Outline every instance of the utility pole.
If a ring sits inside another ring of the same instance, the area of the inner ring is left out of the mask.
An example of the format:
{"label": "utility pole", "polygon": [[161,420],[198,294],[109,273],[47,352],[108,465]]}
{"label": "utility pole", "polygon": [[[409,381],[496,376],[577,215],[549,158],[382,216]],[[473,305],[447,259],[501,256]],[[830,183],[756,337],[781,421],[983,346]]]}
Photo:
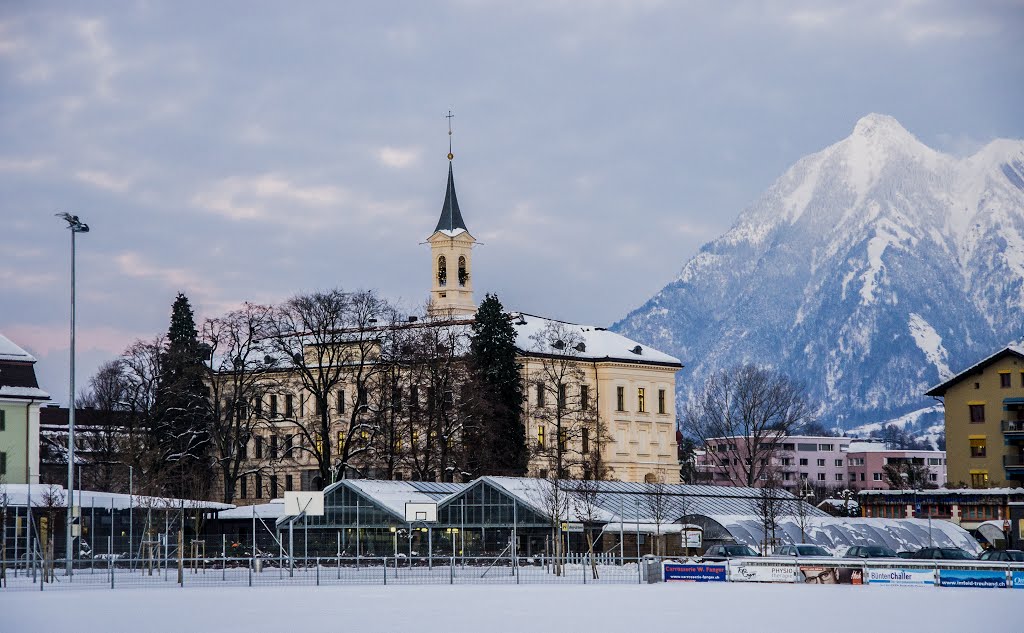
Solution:
{"label": "utility pole", "polygon": [[68,469],[66,533],[66,550],[65,554],[66,574],[70,578],[73,572],[73,527],[75,523],[74,510],[74,465],[75,443],[75,290],[76,234],[89,232],[88,225],[80,221],[78,217],[64,212],[55,215],[66,221],[71,234],[71,283],[70,306],[70,372],[68,446]]}

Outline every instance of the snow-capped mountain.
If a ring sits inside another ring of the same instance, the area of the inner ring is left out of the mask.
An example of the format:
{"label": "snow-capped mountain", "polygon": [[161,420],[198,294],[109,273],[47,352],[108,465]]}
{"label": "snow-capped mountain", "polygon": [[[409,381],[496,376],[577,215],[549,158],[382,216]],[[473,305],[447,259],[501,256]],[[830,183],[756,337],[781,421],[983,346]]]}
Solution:
{"label": "snow-capped mountain", "polygon": [[858,121],[851,136],[796,163],[741,215],[732,228],[689,260],[675,280],[612,329],[680,357],[687,367],[678,382],[681,400],[711,372],[744,361],[772,366],[803,382],[822,406],[822,424],[845,427],[887,419],[935,403],[921,395],[928,387],[1024,335],[1024,140],[996,140],[969,158],[958,159],[926,147],[891,117],[872,113]]}

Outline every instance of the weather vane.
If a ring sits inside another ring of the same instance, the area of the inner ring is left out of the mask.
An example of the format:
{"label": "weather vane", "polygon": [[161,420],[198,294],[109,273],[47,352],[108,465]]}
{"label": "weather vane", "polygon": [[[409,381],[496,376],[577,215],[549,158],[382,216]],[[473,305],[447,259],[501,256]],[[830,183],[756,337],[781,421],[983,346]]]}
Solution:
{"label": "weather vane", "polygon": [[453,160],[454,156],[452,152],[452,119],[454,116],[450,109],[446,117],[448,120],[449,149],[448,158],[450,161]]}

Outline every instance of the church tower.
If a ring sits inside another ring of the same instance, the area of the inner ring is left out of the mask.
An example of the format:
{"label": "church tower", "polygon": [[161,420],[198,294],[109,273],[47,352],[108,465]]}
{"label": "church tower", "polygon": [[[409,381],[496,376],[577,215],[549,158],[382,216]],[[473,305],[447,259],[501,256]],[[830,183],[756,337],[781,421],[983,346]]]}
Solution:
{"label": "church tower", "polygon": [[[454,182],[452,162],[454,157],[450,148],[448,155],[449,167],[446,192],[440,217],[434,232],[427,240],[431,249],[431,259],[432,281],[430,301],[431,314],[459,316],[474,314],[477,308],[473,298],[472,279],[472,248],[476,241],[467,229],[458,204]],[[449,123],[449,136],[451,137],[451,128]],[[449,122],[452,116],[449,111]]]}

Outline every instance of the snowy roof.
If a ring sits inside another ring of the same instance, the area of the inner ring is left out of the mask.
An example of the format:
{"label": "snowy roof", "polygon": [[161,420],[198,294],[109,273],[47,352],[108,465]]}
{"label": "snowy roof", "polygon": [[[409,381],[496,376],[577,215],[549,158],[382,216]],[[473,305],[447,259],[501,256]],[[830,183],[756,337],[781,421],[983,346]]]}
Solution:
{"label": "snowy roof", "polygon": [[848,454],[874,452],[899,453],[916,453],[937,455],[944,455],[945,451],[934,450],[900,449],[890,448],[883,442],[854,441],[849,445]]}
{"label": "snowy roof", "polygon": [[[234,508],[233,505],[209,501],[147,496],[84,490],[75,490],[75,504],[87,508],[110,509],[113,504],[114,509],[123,510],[132,507],[139,508],[170,509],[179,508],[184,504],[185,509],[195,509],[224,510]],[[26,507],[30,493],[33,507],[42,507],[45,500],[66,506],[66,489],[62,486],[54,484],[4,484],[0,489],[7,494],[9,505]]]}
{"label": "snowy roof", "polygon": [[951,378],[933,387],[926,392],[925,395],[942,397],[948,388],[970,374],[983,369],[1008,354],[1012,354],[1024,359],[1024,348],[1016,345],[1010,345],[1000,350],[986,358],[951,377]]}
{"label": "snowy roof", "polygon": [[220,511],[217,516],[218,519],[252,519],[254,515],[259,519],[277,519],[285,515],[283,499],[274,499],[268,503],[235,507]]}
{"label": "snowy roof", "polygon": [[[884,545],[896,551],[915,551],[931,544],[938,547],[959,547],[973,554],[979,553],[981,548],[975,539],[965,530],[950,522],[942,520],[865,518],[851,517],[806,517],[802,531],[799,518],[790,516],[779,518],[775,536],[785,544],[805,542],[835,550],[843,546],[867,545]],[[737,542],[755,547],[764,541],[764,530],[761,520],[755,517],[722,515],[709,517],[727,530]]]}
{"label": "snowy roof", "polygon": [[[512,312],[510,316],[517,333],[516,346],[522,353],[547,356],[568,354],[573,358],[591,361],[598,360],[611,360],[635,363],[658,364],[682,368],[682,364],[679,359],[650,347],[641,345],[635,341],[605,328],[564,322],[520,312]],[[535,339],[547,326],[552,325],[565,328],[567,335],[578,339],[583,347],[561,350],[556,349],[547,341],[539,342]]]}
{"label": "snowy roof", "polygon": [[23,398],[28,398],[44,400],[51,398],[49,393],[37,387],[17,387],[4,385],[0,387],[0,398],[4,397]]}
{"label": "snowy roof", "polygon": [[13,361],[30,362],[34,363],[37,359],[2,334],[0,334],[0,360]]}
{"label": "snowy roof", "polygon": [[325,493],[339,486],[346,486],[358,492],[403,520],[405,519],[405,504],[412,502],[421,503],[438,502],[464,489],[469,484],[436,482],[375,480],[345,479],[325,489]]}

